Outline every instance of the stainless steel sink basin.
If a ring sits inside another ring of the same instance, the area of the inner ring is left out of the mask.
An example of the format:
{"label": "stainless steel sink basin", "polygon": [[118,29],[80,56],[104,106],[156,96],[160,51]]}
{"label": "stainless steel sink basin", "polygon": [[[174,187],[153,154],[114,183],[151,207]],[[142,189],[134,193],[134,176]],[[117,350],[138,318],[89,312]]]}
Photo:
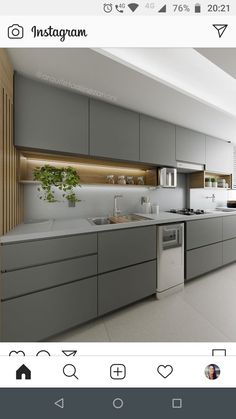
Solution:
{"label": "stainless steel sink basin", "polygon": [[93,225],[102,225],[111,224],[111,220],[110,222],[109,218],[103,217],[99,217],[95,218],[88,218],[88,221]]}
{"label": "stainless steel sink basin", "polygon": [[88,221],[93,225],[99,225],[114,224],[130,222],[141,221],[145,221],[151,219],[145,216],[142,216],[134,214],[129,214],[127,215],[114,216],[108,217],[104,217],[88,218]]}

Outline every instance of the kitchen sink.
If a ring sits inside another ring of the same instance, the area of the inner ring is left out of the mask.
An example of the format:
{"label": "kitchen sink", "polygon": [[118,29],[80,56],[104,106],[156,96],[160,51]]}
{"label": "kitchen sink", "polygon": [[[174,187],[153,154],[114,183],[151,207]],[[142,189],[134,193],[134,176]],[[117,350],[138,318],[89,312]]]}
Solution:
{"label": "kitchen sink", "polygon": [[88,218],[88,221],[93,225],[102,225],[111,224],[111,222],[109,218],[103,217],[97,217],[95,218]]}
{"label": "kitchen sink", "polygon": [[107,217],[102,217],[88,218],[88,221],[93,225],[99,225],[114,224],[130,222],[145,221],[151,219],[145,216],[142,216],[134,214],[129,214],[127,215],[123,215]]}

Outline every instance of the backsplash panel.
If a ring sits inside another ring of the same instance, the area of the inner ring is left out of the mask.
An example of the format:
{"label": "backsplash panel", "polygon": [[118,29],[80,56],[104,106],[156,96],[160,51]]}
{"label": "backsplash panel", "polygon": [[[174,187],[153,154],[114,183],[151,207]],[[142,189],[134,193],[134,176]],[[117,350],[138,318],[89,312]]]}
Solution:
{"label": "backsplash panel", "polygon": [[182,174],[178,174],[178,186],[174,189],[162,188],[151,190],[145,187],[97,186],[87,185],[77,189],[79,198],[82,201],[77,204],[75,208],[69,208],[67,202],[48,203],[39,199],[38,185],[32,184],[24,185],[24,209],[25,207],[24,217],[25,221],[30,220],[54,218],[54,219],[67,218],[84,218],[112,214],[113,210],[114,196],[116,193],[124,195],[120,202],[120,206],[123,213],[141,212],[142,208],[140,202],[141,196],[150,196],[151,203],[157,203],[162,211],[168,210],[173,207],[176,208],[182,208],[186,206],[186,175]]}
{"label": "backsplash panel", "polygon": [[[188,199],[188,205],[189,207],[195,209],[193,210],[200,209],[215,209],[216,207],[223,206],[227,206],[228,192],[226,189],[215,188],[203,189],[199,189],[195,188],[189,190]],[[215,199],[214,201],[211,197],[213,193],[215,195]]]}

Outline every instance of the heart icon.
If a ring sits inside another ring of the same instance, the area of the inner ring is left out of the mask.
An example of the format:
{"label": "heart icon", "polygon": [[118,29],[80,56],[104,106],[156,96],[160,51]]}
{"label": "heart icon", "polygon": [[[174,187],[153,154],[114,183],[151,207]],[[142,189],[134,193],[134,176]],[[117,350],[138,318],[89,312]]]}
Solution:
{"label": "heart icon", "polygon": [[171,375],[173,371],[173,367],[170,365],[159,365],[157,369],[157,371],[162,377],[166,379],[167,377]]}

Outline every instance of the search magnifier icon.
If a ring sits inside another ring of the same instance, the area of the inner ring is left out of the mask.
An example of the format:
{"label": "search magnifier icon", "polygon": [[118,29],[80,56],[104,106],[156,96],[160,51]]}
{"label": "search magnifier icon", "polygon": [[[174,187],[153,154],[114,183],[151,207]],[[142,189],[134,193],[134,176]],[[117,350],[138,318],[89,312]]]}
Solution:
{"label": "search magnifier icon", "polygon": [[78,378],[76,375],[76,367],[72,364],[66,364],[63,368],[63,374],[67,377],[75,377],[77,380]]}

